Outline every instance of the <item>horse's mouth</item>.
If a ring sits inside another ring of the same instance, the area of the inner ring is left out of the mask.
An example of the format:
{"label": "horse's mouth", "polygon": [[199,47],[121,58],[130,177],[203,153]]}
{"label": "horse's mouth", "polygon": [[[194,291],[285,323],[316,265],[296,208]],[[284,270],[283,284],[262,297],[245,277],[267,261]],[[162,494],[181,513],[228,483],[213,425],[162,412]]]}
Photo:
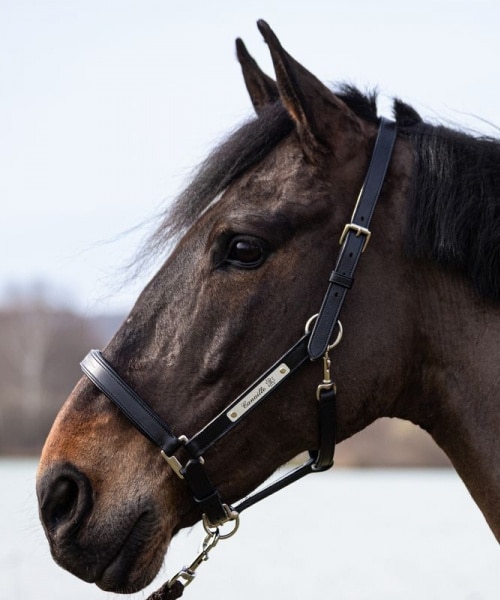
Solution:
{"label": "horse's mouth", "polygon": [[[121,541],[111,559],[97,576],[95,580],[96,585],[106,591],[118,593],[132,593],[140,590],[150,583],[157,573],[161,565],[162,557],[156,558],[151,554],[156,544],[152,543],[154,524],[150,514],[146,512],[140,515],[122,541]],[[157,550],[156,555],[161,554]]]}

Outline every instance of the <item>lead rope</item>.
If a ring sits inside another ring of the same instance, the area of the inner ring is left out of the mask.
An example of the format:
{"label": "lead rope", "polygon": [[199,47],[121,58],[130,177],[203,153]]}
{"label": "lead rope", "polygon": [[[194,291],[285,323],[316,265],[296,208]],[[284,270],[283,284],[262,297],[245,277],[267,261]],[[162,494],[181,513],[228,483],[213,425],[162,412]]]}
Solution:
{"label": "lead rope", "polygon": [[169,582],[166,583],[160,588],[149,596],[146,600],[174,600],[181,597],[183,594],[185,587],[180,581],[176,581],[170,588],[169,586]]}

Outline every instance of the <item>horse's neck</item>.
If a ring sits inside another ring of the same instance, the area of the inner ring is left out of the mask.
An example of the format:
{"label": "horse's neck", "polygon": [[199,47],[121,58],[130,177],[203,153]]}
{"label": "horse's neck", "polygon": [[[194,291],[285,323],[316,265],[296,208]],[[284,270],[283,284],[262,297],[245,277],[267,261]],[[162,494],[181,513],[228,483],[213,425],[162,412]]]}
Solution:
{"label": "horse's neck", "polygon": [[500,542],[500,306],[478,300],[463,281],[443,273],[433,272],[427,279],[426,289],[421,293],[422,349],[421,389],[423,398],[420,421],[447,454]]}

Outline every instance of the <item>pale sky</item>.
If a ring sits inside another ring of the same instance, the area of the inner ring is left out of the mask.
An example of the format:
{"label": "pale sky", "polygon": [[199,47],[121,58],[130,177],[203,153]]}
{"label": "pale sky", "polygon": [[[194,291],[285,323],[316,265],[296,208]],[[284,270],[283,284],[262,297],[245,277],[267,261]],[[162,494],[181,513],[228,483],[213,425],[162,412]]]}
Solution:
{"label": "pale sky", "polygon": [[388,114],[389,99],[395,95],[413,105],[425,116],[471,127],[480,132],[500,137],[500,133],[486,122],[500,124],[500,50],[499,46],[500,2],[496,0],[422,0],[410,3],[402,0],[280,0],[205,0],[174,2],[167,0],[0,0],[0,193],[2,216],[0,223],[0,295],[10,288],[44,280],[73,306],[86,313],[128,311],[150,274],[120,290],[120,268],[132,257],[148,227],[124,237],[121,233],[150,220],[180,190],[190,171],[224,135],[252,113],[234,51],[234,39],[241,36],[262,67],[272,76],[270,58],[254,22],[264,17],[274,29],[285,48],[324,82],[348,81],[364,89],[379,88],[383,113]]}

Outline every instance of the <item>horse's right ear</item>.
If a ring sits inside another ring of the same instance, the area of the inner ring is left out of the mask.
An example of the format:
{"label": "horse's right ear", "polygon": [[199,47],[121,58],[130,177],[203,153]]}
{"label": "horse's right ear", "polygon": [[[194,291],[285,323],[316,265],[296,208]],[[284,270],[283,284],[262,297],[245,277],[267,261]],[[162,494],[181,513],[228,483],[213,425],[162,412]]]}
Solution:
{"label": "horse's right ear", "polygon": [[248,51],[242,40],[238,38],[236,41],[237,56],[241,66],[245,83],[257,115],[262,111],[263,107],[276,101],[279,99],[279,93],[275,81],[265,74],[260,68]]}
{"label": "horse's right ear", "polygon": [[[352,141],[361,131],[360,121],[344,102],[333,93],[310,72],[285,51],[275,34],[265,21],[259,20],[257,24],[270,50],[274,66],[278,91],[281,102],[295,123],[305,155],[313,162],[326,152],[340,153],[343,148],[352,148]],[[340,136],[348,137],[348,142],[339,143]]]}

